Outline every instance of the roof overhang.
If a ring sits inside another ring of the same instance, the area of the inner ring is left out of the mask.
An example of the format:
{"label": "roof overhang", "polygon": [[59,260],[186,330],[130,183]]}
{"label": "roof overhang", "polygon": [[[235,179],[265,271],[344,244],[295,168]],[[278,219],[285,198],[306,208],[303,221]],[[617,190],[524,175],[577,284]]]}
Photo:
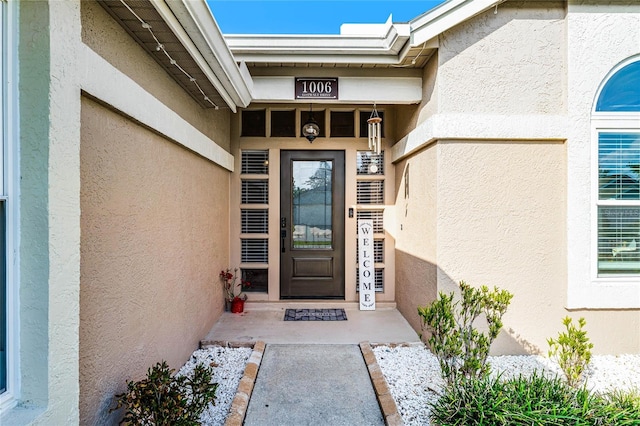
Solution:
{"label": "roof overhang", "polygon": [[[201,105],[206,108],[225,104],[234,112],[240,107],[246,107],[251,101],[251,78],[247,70],[237,64],[220,30],[204,0],[178,0],[174,1],[156,0],[99,0],[102,6],[166,71],[181,86]],[[141,20],[151,27],[142,26]]]}
{"label": "roof overhang", "polygon": [[226,40],[236,59],[249,63],[301,63],[312,64],[333,63],[346,64],[350,63],[385,64],[398,64],[406,54],[410,37],[410,28],[408,24],[393,24],[390,16],[386,24],[352,24],[344,26],[339,35],[278,35],[268,34],[258,35],[236,34],[225,35]]}
{"label": "roof overhang", "polygon": [[151,0],[155,7],[163,16],[167,14],[167,19],[171,20],[171,16],[164,11],[170,9],[181,26],[170,26],[174,32],[184,32],[188,38],[181,39],[185,47],[194,58],[199,57],[204,60],[206,64],[212,72],[211,80],[223,97],[231,109],[235,111],[235,106],[245,107],[251,102],[250,83],[249,73],[239,67],[224,38],[205,0],[185,0],[166,2],[162,0]]}
{"label": "roof overhang", "polygon": [[507,0],[447,0],[442,4],[404,24],[393,23],[391,15],[385,24],[344,24],[339,35],[263,35],[229,34],[224,36],[235,57],[239,60],[255,66],[263,64],[301,64],[305,65],[336,64],[342,65],[357,64],[377,65],[395,67],[422,67],[438,46],[438,35],[475,16]]}
{"label": "roof overhang", "polygon": [[495,7],[507,0],[448,0],[431,10],[415,18],[409,22],[411,38],[411,45],[416,46],[429,41],[455,26],[493,7]]}

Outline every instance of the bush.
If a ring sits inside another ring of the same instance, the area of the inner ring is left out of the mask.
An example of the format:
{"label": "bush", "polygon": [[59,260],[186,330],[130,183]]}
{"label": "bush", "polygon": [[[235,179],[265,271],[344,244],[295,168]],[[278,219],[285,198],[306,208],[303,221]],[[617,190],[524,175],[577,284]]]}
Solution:
{"label": "bush", "polygon": [[[461,301],[454,301],[454,294],[446,294],[440,293],[439,298],[429,306],[417,308],[422,321],[422,327],[431,333],[428,343],[432,351],[438,358],[443,377],[449,384],[456,382],[460,377],[477,378],[486,376],[489,372],[489,366],[486,361],[489,353],[490,346],[502,327],[502,318],[513,296],[509,292],[495,288],[492,292],[485,286],[474,288],[461,281],[459,285],[461,290]],[[474,324],[476,320],[483,313],[489,328],[487,332],[482,332],[477,329]]]}
{"label": "bush", "polygon": [[503,381],[498,378],[490,379],[461,378],[456,385],[447,387],[439,399],[431,405],[431,420],[434,425],[528,425],[572,425],[614,425],[625,426],[638,425],[640,411],[637,394],[623,393],[616,396],[602,396],[591,393],[584,388],[577,389],[569,386],[559,378],[547,378],[537,373],[528,378],[522,376]]}
{"label": "bush", "polygon": [[548,343],[550,347],[549,356],[557,361],[565,376],[569,385],[575,387],[580,383],[583,373],[591,359],[591,350],[593,346],[590,342],[583,327],[587,324],[585,318],[580,318],[578,322],[578,327],[574,326],[571,318],[567,316],[562,320],[566,328],[566,332],[560,333],[557,340],[552,339],[548,339]]}
{"label": "bush", "polygon": [[167,362],[163,361],[148,369],[147,378],[136,382],[127,380],[127,391],[121,394],[116,395],[118,405],[111,411],[126,407],[126,414],[122,421],[137,425],[175,425],[184,426],[198,425],[200,415],[210,402],[215,403],[215,393],[218,385],[211,382],[213,372],[211,368],[199,364],[195,368],[191,377],[185,376],[173,376],[174,369],[169,369]]}

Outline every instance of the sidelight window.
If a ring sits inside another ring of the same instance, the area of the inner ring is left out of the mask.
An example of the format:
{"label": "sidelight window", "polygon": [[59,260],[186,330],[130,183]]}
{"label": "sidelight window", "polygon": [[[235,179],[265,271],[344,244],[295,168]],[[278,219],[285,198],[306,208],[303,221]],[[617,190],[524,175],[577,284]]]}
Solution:
{"label": "sidelight window", "polygon": [[251,285],[246,291],[263,292],[268,292],[268,265],[269,199],[269,150],[242,150],[241,155],[241,195],[240,218],[240,253],[242,280],[250,281]]}

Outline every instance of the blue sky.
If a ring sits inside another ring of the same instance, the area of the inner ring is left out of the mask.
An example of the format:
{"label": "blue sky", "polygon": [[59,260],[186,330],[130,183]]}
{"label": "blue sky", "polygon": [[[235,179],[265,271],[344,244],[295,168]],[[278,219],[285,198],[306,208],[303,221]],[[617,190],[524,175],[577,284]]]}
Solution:
{"label": "blue sky", "polygon": [[394,23],[406,22],[444,2],[444,0],[427,1],[427,0],[328,0],[321,1],[312,0],[206,0],[224,34],[338,34],[341,23],[384,23],[392,13]]}

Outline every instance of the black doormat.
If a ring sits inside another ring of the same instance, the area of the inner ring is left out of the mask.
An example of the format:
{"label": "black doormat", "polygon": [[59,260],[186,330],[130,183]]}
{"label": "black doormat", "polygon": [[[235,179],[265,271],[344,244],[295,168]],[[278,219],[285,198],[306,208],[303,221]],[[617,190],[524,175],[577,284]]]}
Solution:
{"label": "black doormat", "polygon": [[286,309],[284,319],[284,321],[346,321],[347,317],[344,309]]}

